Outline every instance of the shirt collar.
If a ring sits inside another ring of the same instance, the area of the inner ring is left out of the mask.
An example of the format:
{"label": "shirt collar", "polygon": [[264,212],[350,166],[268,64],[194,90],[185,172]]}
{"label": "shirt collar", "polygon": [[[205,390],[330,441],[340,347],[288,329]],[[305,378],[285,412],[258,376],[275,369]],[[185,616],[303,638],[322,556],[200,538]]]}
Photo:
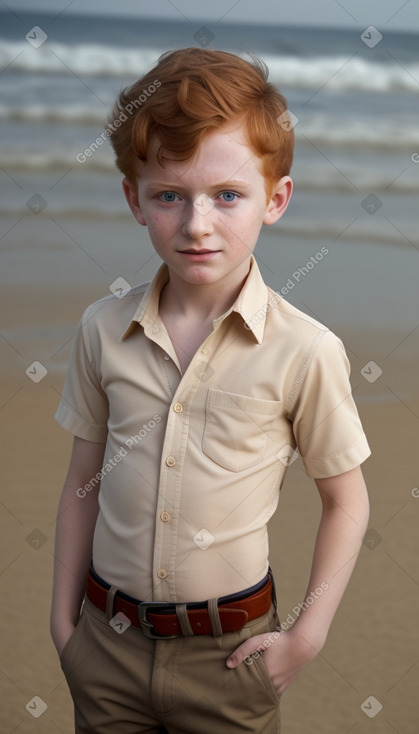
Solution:
{"label": "shirt collar", "polygon": [[[214,330],[233,312],[238,313],[242,318],[246,329],[251,332],[258,343],[262,344],[267,310],[269,310],[268,289],[263,279],[256,261],[252,254],[251,258],[249,274],[236,300],[229,310],[213,321]],[[132,317],[128,326],[122,335],[121,340],[124,340],[132,334],[138,325],[154,325],[158,317],[158,310],[160,294],[169,277],[169,272],[166,264],[162,264],[147,288],[136,311]]]}
{"label": "shirt collar", "polygon": [[147,325],[154,325],[158,318],[158,311],[160,294],[164,286],[169,279],[169,272],[166,264],[163,263],[148,286],[134,314],[131,318],[128,326],[122,335],[121,340],[123,341],[133,333],[138,325],[146,326]]}

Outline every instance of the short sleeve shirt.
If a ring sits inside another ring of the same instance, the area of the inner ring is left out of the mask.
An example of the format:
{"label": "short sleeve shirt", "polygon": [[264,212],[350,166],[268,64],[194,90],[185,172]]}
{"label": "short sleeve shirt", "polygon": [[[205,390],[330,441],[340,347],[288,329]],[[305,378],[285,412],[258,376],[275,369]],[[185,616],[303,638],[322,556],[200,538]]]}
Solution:
{"label": "short sleeve shirt", "polygon": [[55,418],[74,435],[89,441],[106,443],[103,469],[77,492],[79,501],[99,486],[99,511],[93,542],[94,569],[107,581],[138,599],[160,601],[199,601],[240,591],[257,583],[265,576],[269,565],[267,523],[276,509],[286,470],[298,454],[309,477],[320,478],[336,476],[361,464],[370,453],[351,392],[349,377],[350,367],[342,342],[331,331],[284,300],[265,284],[253,256],[249,274],[233,306],[213,322],[213,329],[182,374],[174,347],[158,313],[159,295],[170,274],[163,264],[150,284],[136,286],[120,298],[111,294],[88,307],[77,329],[62,398]]}

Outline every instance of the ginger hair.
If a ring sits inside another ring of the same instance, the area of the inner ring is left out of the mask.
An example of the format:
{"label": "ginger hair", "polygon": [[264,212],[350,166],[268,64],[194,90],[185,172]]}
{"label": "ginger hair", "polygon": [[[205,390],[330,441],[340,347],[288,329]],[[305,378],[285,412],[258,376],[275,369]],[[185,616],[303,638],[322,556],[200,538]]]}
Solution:
{"label": "ginger hair", "polygon": [[[149,143],[152,136],[157,135],[160,145],[157,158],[160,164],[164,166],[164,160],[187,160],[193,157],[204,135],[210,131],[237,120],[245,126],[250,146],[254,153],[261,158],[267,196],[275,182],[290,171],[293,156],[294,136],[292,128],[279,124],[278,119],[287,109],[287,102],[274,85],[268,82],[268,68],[259,58],[252,56],[253,64],[229,52],[192,47],[164,53],[153,68],[133,85],[122,90],[107,120],[108,132],[116,157],[116,164],[124,176],[133,184],[141,174],[141,162],[146,163]],[[121,121],[115,129],[115,120]]]}

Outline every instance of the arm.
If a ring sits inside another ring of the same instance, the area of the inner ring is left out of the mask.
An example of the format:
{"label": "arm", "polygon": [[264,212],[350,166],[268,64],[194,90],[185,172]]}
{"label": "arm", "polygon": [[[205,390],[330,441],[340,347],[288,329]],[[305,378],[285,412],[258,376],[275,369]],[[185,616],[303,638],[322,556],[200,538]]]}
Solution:
{"label": "arm", "polygon": [[[329,478],[315,480],[323,505],[323,510],[316,541],[310,578],[305,599],[311,596],[315,601],[306,605],[291,629],[281,633],[263,653],[263,657],[278,693],[283,693],[293,680],[323,647],[331,623],[347,585],[361,547],[369,516],[369,506],[367,492],[361,469],[358,467],[343,474]],[[267,635],[259,635],[248,640],[235,651],[227,663],[229,667],[235,667],[260,647]],[[317,587],[325,589],[323,594],[314,595]]]}
{"label": "arm", "polygon": [[102,466],[105,445],[91,442],[75,437],[69,469],[65,482],[59,504],[56,525],[56,536],[54,560],[54,573],[51,616],[51,635],[59,655],[77,623],[84,594],[88,570],[91,559],[93,535],[98,512],[98,485],[83,497],[77,495],[77,489],[86,485]]}

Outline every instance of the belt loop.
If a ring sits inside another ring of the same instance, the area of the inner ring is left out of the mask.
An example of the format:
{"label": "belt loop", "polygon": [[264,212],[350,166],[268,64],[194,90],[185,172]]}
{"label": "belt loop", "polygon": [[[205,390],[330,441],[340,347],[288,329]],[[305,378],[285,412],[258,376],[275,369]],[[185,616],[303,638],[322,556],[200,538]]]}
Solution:
{"label": "belt loop", "polygon": [[223,635],[223,631],[219,614],[218,599],[214,598],[209,600],[208,601],[208,612],[212,629],[212,633],[214,637],[219,637]]}
{"label": "belt loop", "polygon": [[108,622],[114,616],[113,612],[114,606],[114,601],[115,595],[118,589],[114,586],[111,586],[107,593],[106,602],[106,609],[105,611]]}
{"label": "belt loop", "polygon": [[187,610],[187,606],[185,602],[181,604],[176,604],[175,607],[176,612],[183,636],[194,636],[193,630],[191,626]]}

